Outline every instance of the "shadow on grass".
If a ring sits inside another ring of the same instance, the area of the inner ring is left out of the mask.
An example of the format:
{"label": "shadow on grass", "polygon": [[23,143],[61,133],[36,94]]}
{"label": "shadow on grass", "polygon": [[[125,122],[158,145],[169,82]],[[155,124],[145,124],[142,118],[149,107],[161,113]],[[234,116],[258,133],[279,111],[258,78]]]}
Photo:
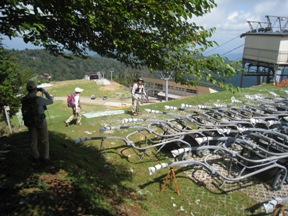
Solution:
{"label": "shadow on grass", "polygon": [[[122,181],[130,181],[132,176],[126,167],[121,165],[109,163],[97,149],[92,147],[79,144],[75,144],[70,140],[65,138],[64,134],[54,132],[50,132],[50,152],[52,164],[48,165],[32,162],[29,158],[30,152],[28,132],[21,132],[5,138],[0,138],[0,166],[0,207],[1,215],[18,215],[21,211],[21,215],[126,215],[125,210],[126,208],[124,199],[137,200],[136,194],[134,190],[123,185]],[[7,154],[3,149],[10,151]]]}

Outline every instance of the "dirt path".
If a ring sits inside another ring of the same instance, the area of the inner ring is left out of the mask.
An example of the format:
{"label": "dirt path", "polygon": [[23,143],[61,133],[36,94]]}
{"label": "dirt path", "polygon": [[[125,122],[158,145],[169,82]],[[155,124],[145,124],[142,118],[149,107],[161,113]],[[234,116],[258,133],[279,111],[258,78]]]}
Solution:
{"label": "dirt path", "polygon": [[[131,99],[124,99],[121,101],[120,99],[110,98],[106,99],[108,100],[104,100],[101,98],[97,98],[93,100],[89,97],[81,97],[81,103],[90,104],[112,106],[118,106],[116,107],[122,106],[131,105]],[[55,95],[54,100],[59,100],[66,101],[67,99],[67,97],[56,97]]]}

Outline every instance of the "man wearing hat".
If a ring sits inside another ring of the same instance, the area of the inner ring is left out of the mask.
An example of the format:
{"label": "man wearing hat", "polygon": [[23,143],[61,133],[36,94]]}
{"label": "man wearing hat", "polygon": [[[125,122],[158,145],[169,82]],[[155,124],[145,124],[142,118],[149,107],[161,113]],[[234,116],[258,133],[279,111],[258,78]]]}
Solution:
{"label": "man wearing hat", "polygon": [[75,90],[74,99],[75,97],[75,104],[72,108],[72,114],[65,122],[67,127],[68,125],[69,127],[70,122],[75,118],[73,117],[77,117],[76,124],[78,125],[82,125],[81,120],[81,112],[80,97],[80,93],[84,90],[78,87],[76,87]]}
{"label": "man wearing hat", "polygon": [[136,83],[133,85],[131,93],[132,93],[132,115],[136,116],[137,115],[138,115],[141,103],[141,101],[140,101],[142,97],[143,96],[147,97],[147,95],[144,88],[143,82],[144,82],[142,78],[138,78]]}
{"label": "man wearing hat", "polygon": [[[36,107],[36,113],[38,109],[36,124],[35,121],[29,125],[25,125],[28,127],[31,139],[31,147],[33,156],[32,160],[36,162],[39,161],[39,162],[50,163],[49,148],[49,141],[48,130],[45,113],[46,108],[47,110],[46,105],[49,105],[53,103],[53,100],[49,93],[43,88],[37,88],[37,84],[31,80],[27,82],[26,87],[28,94],[22,98],[21,102],[22,104],[22,108],[29,102],[33,101]],[[39,153],[38,146],[38,140],[42,141],[43,145]],[[45,98],[37,95],[38,90],[47,97]],[[22,113],[24,118],[25,113]]]}

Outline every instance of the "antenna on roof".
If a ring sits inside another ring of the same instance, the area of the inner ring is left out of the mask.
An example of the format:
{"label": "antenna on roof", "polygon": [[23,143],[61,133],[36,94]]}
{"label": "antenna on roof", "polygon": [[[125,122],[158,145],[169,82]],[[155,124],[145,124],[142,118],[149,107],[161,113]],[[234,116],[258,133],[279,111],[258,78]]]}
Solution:
{"label": "antenna on roof", "polygon": [[[277,28],[277,30],[275,31],[284,32],[288,32],[287,26],[288,24],[288,17],[280,16],[267,15],[265,16],[270,25],[269,27],[272,29],[273,28]],[[273,25],[272,27],[271,18],[274,18],[275,20],[275,21]],[[278,23],[278,26],[275,27],[276,23]]]}
{"label": "antenna on roof", "polygon": [[[248,25],[249,23],[250,28],[251,32],[250,30],[251,33],[262,32],[269,30],[268,26],[269,27],[270,26],[269,22],[253,21],[247,21]],[[256,23],[258,24],[256,28],[253,28],[252,23]],[[264,28],[262,25],[263,24],[267,24],[267,27]]]}

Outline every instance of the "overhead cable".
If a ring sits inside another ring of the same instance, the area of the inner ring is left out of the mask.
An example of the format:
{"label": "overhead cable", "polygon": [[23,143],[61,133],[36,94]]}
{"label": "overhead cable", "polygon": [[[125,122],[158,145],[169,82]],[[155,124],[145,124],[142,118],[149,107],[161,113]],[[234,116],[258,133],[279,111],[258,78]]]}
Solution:
{"label": "overhead cable", "polygon": [[244,46],[244,44],[243,44],[239,46],[221,55],[222,56],[223,56],[239,48]]}
{"label": "overhead cable", "polygon": [[241,37],[239,36],[241,35],[237,36],[236,37],[231,39],[228,41],[224,43],[219,46],[217,46],[217,47],[213,49],[208,51],[209,52],[203,53],[206,55],[211,52],[221,47],[234,40],[236,40],[234,39]]}

